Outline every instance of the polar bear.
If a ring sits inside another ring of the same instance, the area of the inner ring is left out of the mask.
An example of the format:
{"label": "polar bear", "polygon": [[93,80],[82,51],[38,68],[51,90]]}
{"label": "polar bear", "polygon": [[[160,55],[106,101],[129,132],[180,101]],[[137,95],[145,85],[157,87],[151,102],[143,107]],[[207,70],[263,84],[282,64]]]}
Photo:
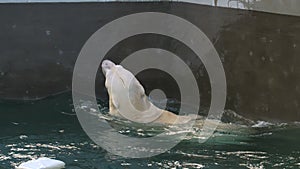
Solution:
{"label": "polar bear", "polygon": [[109,96],[109,114],[123,118],[129,119],[129,120],[141,123],[149,123],[172,124],[183,124],[188,122],[196,117],[188,116],[180,116],[168,111],[159,108],[152,104],[146,95],[143,87],[133,74],[121,66],[116,64],[109,60],[104,60],[101,65],[103,73],[106,79],[105,82],[105,86],[107,89]]}

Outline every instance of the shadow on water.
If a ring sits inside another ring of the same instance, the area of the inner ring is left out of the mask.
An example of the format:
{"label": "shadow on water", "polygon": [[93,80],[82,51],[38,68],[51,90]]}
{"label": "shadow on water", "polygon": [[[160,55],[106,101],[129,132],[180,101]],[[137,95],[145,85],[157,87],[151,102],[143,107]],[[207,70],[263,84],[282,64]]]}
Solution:
{"label": "shadow on water", "polygon": [[[202,121],[198,120],[193,128],[181,143],[165,153],[150,158],[134,159],[129,159],[114,155],[106,151],[91,141],[81,128],[75,114],[71,98],[71,93],[66,93],[50,97],[43,100],[23,102],[23,101],[0,101],[2,117],[1,119],[0,148],[0,168],[10,168],[30,159],[45,156],[58,159],[66,162],[68,168],[81,169],[88,168],[173,168],[266,168],[296,168],[300,166],[300,125],[299,123],[286,123],[276,124],[260,121],[253,124],[246,120],[241,120],[242,116],[238,116],[233,112],[227,111],[220,126],[211,138],[202,145],[198,141],[197,131]],[[127,122],[123,120],[113,118],[105,114],[98,117],[107,119],[111,124],[119,133],[135,137],[148,137],[165,130],[165,127],[154,127],[146,128],[140,125]],[[100,111],[107,112],[107,104],[100,101]],[[154,131],[146,129],[155,129]]]}

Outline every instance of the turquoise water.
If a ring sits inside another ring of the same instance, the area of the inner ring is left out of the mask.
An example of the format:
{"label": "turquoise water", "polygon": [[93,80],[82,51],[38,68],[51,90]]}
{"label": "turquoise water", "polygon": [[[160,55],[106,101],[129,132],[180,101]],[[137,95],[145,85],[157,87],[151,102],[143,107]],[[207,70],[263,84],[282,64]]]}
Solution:
{"label": "turquoise water", "polygon": [[[172,149],[163,154],[149,158],[135,159],[130,159],[117,156],[106,151],[91,141],[81,128],[74,111],[70,93],[66,93],[36,101],[0,101],[0,107],[1,115],[0,124],[1,128],[0,137],[0,168],[8,169],[28,160],[44,156],[61,160],[66,163],[67,168],[74,169],[92,169],[143,168],[207,168],[211,169],[222,168],[300,168],[300,123],[288,123],[274,124],[266,122],[256,122],[253,124],[246,123],[241,125],[241,120],[232,118],[221,124],[221,126],[207,142],[200,144],[196,133],[191,132],[183,141]],[[121,133],[133,136],[144,135],[151,136],[151,132],[147,130],[138,130],[140,126],[131,126],[121,122],[115,124]],[[107,104],[104,103],[99,106],[103,112],[107,111]],[[119,120],[105,115],[107,119],[113,122]],[[192,129],[197,131],[197,125]]]}

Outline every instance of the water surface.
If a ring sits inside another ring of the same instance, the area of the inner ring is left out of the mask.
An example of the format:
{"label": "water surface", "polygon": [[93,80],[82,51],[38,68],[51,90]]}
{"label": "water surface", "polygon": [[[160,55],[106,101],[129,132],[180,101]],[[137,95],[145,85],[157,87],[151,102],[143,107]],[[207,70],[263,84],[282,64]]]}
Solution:
{"label": "water surface", "polygon": [[[61,160],[66,163],[67,168],[74,169],[134,168],[208,168],[212,169],[219,168],[300,168],[300,123],[282,123],[254,122],[254,124],[250,124],[238,118],[228,118],[207,142],[201,145],[198,141],[197,133],[192,131],[198,130],[196,125],[183,141],[172,149],[163,154],[149,158],[135,159],[124,158],[110,153],[100,147],[91,141],[81,128],[74,111],[70,93],[66,93],[36,101],[0,101],[1,115],[0,124],[1,128],[0,137],[0,168],[8,169],[28,160],[44,156]],[[157,128],[153,131],[145,129],[141,126],[132,125],[105,115],[107,119],[115,124],[120,133],[134,137],[145,136],[150,136],[165,128]],[[101,111],[107,112],[107,105],[105,102],[99,105]]]}

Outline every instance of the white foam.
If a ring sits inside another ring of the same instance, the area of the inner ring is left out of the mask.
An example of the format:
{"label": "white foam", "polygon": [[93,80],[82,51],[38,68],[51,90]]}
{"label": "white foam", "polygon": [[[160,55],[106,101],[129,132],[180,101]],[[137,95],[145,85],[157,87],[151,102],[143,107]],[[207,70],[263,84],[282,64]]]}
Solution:
{"label": "white foam", "polygon": [[274,125],[274,124],[264,121],[258,121],[257,124],[252,125],[252,127],[257,128],[268,127]]}
{"label": "white foam", "polygon": [[44,157],[34,160],[31,160],[21,164],[17,167],[15,168],[18,169],[61,169],[65,167],[65,163],[61,161],[48,158]]}

